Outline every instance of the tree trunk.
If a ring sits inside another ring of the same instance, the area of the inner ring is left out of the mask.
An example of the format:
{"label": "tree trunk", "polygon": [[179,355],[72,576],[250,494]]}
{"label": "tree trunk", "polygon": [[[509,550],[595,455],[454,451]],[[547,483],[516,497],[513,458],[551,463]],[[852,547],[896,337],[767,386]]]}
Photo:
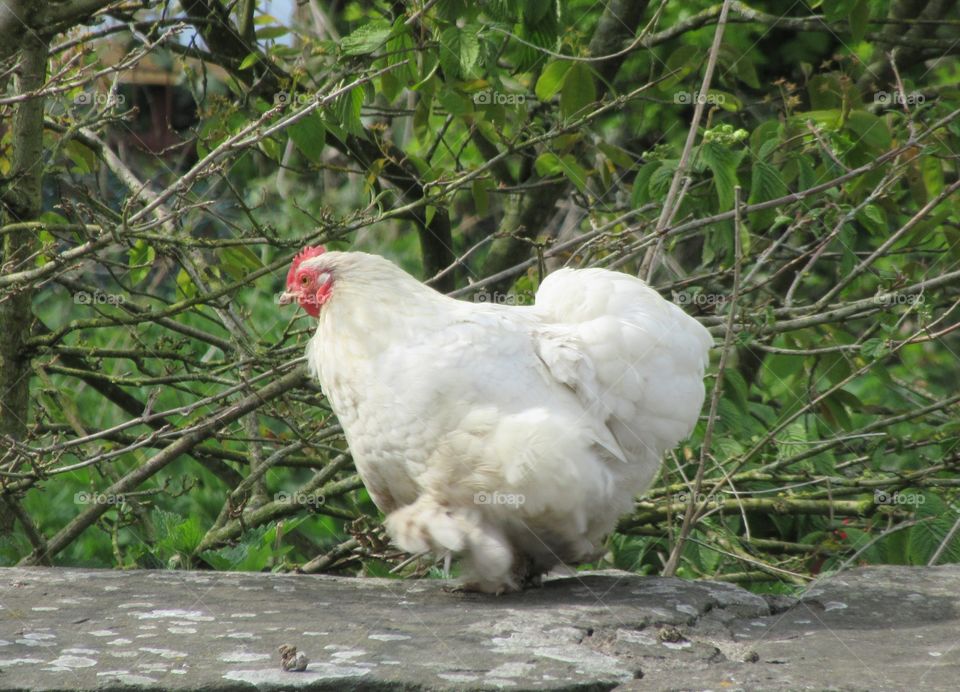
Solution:
{"label": "tree trunk", "polygon": [[[29,412],[30,358],[24,353],[24,342],[29,335],[32,319],[31,304],[32,288],[15,289],[0,298],[0,441],[6,438],[21,439],[26,435]],[[18,104],[13,118],[12,141],[12,164],[9,177],[10,184],[3,194],[3,225],[35,220],[40,216],[42,200],[41,189],[44,164],[42,147],[44,97],[26,99]],[[48,50],[46,42],[31,31],[25,31],[21,37],[20,64],[15,84],[17,94],[25,94],[40,89],[45,81]],[[16,230],[4,234],[0,267],[6,272],[25,268],[37,244],[32,230]],[[0,504],[0,532],[12,529],[15,499],[7,496]],[[0,443],[0,451],[9,445]]]}

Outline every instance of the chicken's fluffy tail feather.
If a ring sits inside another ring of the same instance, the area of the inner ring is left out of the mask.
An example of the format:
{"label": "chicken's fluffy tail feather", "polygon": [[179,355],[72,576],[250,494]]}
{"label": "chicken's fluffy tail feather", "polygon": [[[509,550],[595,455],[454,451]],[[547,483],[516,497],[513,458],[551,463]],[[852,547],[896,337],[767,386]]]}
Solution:
{"label": "chicken's fluffy tail feather", "polygon": [[497,593],[518,590],[519,586],[512,574],[514,559],[513,549],[504,534],[490,522],[486,521],[479,509],[446,506],[430,495],[423,495],[414,502],[396,510],[387,516],[385,523],[389,534],[401,549],[412,554],[430,552],[435,554],[462,553],[467,557],[463,580],[467,589]]}
{"label": "chicken's fluffy tail feather", "polygon": [[634,276],[600,269],[560,270],[549,275],[542,283],[536,297],[536,308],[549,326],[541,339],[540,356],[556,379],[577,392],[588,411],[597,411],[627,458],[647,467],[636,490],[641,491],[650,483],[664,453],[692,431],[704,401],[704,374],[713,337],[701,324]]}

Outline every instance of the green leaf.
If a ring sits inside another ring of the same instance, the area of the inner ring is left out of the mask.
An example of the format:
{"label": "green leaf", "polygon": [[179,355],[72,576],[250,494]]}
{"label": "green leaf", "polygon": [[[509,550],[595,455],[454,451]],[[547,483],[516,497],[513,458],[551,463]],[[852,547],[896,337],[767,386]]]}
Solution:
{"label": "green leaf", "polygon": [[761,85],[759,79],[753,59],[747,54],[740,54],[734,63],[734,69],[738,78],[754,89],[760,89]]}
{"label": "green leaf", "polygon": [[821,3],[824,15],[829,22],[836,22],[844,20],[852,10],[854,0],[826,0]]}
{"label": "green leaf", "polygon": [[554,7],[554,0],[527,0],[524,2],[518,3],[519,7],[522,12],[524,21],[529,26],[533,26],[545,19],[547,15]]}
{"label": "green leaf", "polygon": [[632,191],[631,200],[634,207],[639,207],[651,200],[649,186],[651,178],[656,170],[662,166],[661,161],[652,161],[643,165],[638,172],[634,180]]}
{"label": "green leaf", "polygon": [[188,274],[185,270],[181,269],[177,274],[176,281],[178,292],[178,297],[182,299],[191,299],[197,295],[197,288]]}
{"label": "green leaf", "polygon": [[764,159],[768,158],[761,153],[765,151],[764,146],[770,146],[770,142],[775,146],[779,145],[780,139],[780,129],[782,125],[777,119],[771,119],[763,122],[754,129],[750,136],[750,148],[757,153],[760,158]]}
{"label": "green leaf", "polygon": [[795,114],[791,120],[796,125],[801,128],[806,129],[806,124],[807,120],[812,120],[816,123],[831,129],[839,128],[842,122],[843,116],[841,109],[837,108],[832,109],[812,110]]}
{"label": "green leaf", "polygon": [[276,162],[281,161],[281,150],[277,142],[274,138],[268,137],[261,140],[257,143],[258,148],[269,158]]}
{"label": "green leaf", "polygon": [[[735,438],[728,436],[722,436],[715,439],[713,452],[722,460],[733,459],[742,455],[745,451],[743,445]],[[740,411],[735,411],[729,405],[729,401],[725,406],[722,399],[718,406],[718,410],[725,411],[721,416],[727,415],[726,421],[731,422],[736,421],[741,425],[745,423]],[[733,424],[733,429],[742,429],[739,425]]]}
{"label": "green leaf", "polygon": [[779,170],[774,166],[764,161],[755,161],[752,169],[751,192],[748,200],[750,204],[779,198],[787,194],[787,188],[781,177]]}
{"label": "green leaf", "polygon": [[471,191],[474,201],[476,214],[482,217],[487,215],[489,208],[489,191],[493,186],[492,181],[480,179],[481,180],[474,180],[471,185]]}
{"label": "green leaf", "polygon": [[535,167],[539,175],[544,177],[561,173],[565,175],[581,192],[586,192],[586,183],[588,176],[587,172],[576,160],[572,154],[566,154],[562,158],[551,152],[547,152],[540,155],[535,162]]}
{"label": "green leaf", "polygon": [[[804,360],[798,357],[782,354],[768,354],[764,361],[764,366],[760,371],[765,384],[761,390],[767,398],[787,398],[792,403],[793,384],[803,373]],[[780,341],[774,344],[781,347],[795,347],[801,344],[790,343],[785,341]]]}
{"label": "green leaf", "polygon": [[[516,69],[520,72],[533,72],[542,66],[544,58],[544,53],[536,48],[543,48],[551,50],[556,48],[558,35],[555,14],[551,14],[546,17],[550,21],[542,22],[535,26],[530,26],[524,23],[516,27],[516,36],[532,45],[521,44],[517,46],[516,59]],[[486,7],[491,3],[475,3]]]}
{"label": "green leaf", "polygon": [[697,554],[702,571],[708,574],[714,574],[724,556],[720,551],[715,548],[711,547],[711,542],[699,531],[695,531],[691,534],[698,539],[695,545]]}
{"label": "green leaf", "polygon": [[861,354],[866,357],[872,359],[880,359],[887,355],[890,351],[887,340],[883,338],[872,338],[866,340],[861,344],[860,349]]}
{"label": "green leaf", "polygon": [[807,446],[807,438],[806,429],[803,423],[799,420],[792,423],[784,430],[779,433],[776,438],[777,454],[778,460],[782,460],[795,456],[801,452],[805,451]]}
{"label": "green leaf", "polygon": [[[779,170],[774,166],[763,160],[755,160],[751,172],[751,188],[748,203],[753,204],[779,198],[787,194],[787,187],[783,180]],[[776,209],[763,210],[750,215],[751,219],[764,226],[769,226],[777,213]],[[766,144],[776,144],[774,141]]]}
{"label": "green leaf", "polygon": [[462,78],[467,78],[474,73],[474,69],[479,61],[480,51],[480,44],[479,37],[480,27],[476,24],[468,24],[461,29],[460,38],[460,51],[459,55],[460,63],[460,74]]}
{"label": "green leaf", "polygon": [[422,72],[415,76],[419,77],[421,73],[424,77],[409,87],[413,91],[418,91],[422,94],[426,94],[432,97],[436,89],[436,82],[439,81],[435,76],[442,64],[438,60],[433,60],[433,54],[424,57],[423,63]]}
{"label": "green leaf", "polygon": [[56,212],[47,210],[43,212],[38,218],[38,220],[44,222],[45,224],[60,225],[69,223],[68,219]]}
{"label": "green leaf", "polygon": [[535,164],[535,168],[538,174],[542,177],[561,174],[562,170],[559,157],[552,152],[546,152],[537,157]]}
{"label": "green leaf", "polygon": [[856,0],[850,12],[849,19],[850,30],[853,41],[859,43],[863,38],[867,30],[870,17],[870,9],[868,0]]}
{"label": "green leaf", "polygon": [[[697,46],[689,45],[683,45],[670,54],[667,58],[663,73],[665,76],[658,88],[664,92],[670,91],[686,77],[694,71],[695,67],[703,61],[703,50]],[[682,98],[679,102],[683,102]]]}
{"label": "green leaf", "polygon": [[797,184],[794,189],[804,190],[814,186],[819,180],[812,164],[806,156],[799,156],[794,160],[797,168]]}
{"label": "green leaf", "polygon": [[750,411],[750,415],[757,419],[766,428],[771,428],[777,424],[777,411],[771,406],[754,401],[747,403],[747,407]]}
{"label": "green leaf", "polygon": [[478,61],[480,49],[478,35],[479,29],[477,25],[469,25],[463,28],[452,26],[446,29],[441,33],[439,54],[440,62],[447,80],[458,78],[467,79],[472,73]]}
{"label": "green leaf", "polygon": [[[421,78],[417,70],[417,61],[410,59],[416,49],[408,28],[402,23],[402,19],[398,19],[395,26],[395,30],[387,42],[385,59],[388,65],[404,64],[396,70],[387,74],[405,86],[410,87]],[[425,74],[432,66],[429,61],[424,60]]]}
{"label": "green leaf", "polygon": [[567,74],[561,91],[560,106],[562,115],[568,119],[576,115],[582,116],[586,114],[586,108],[596,100],[596,89],[593,74],[589,67],[582,63],[574,63],[570,68]]}
{"label": "green leaf", "polygon": [[563,86],[571,67],[573,63],[569,61],[553,61],[546,66],[537,81],[535,88],[535,94],[540,101],[548,101],[560,91]]}
{"label": "green leaf", "polygon": [[307,159],[314,163],[320,163],[325,144],[326,129],[322,119],[318,113],[314,112],[298,121],[288,128],[288,132],[295,145]]}
{"label": "green leaf", "polygon": [[[891,497],[897,507],[915,511],[915,517],[922,522],[908,531],[909,540],[908,551],[910,564],[925,565],[929,561],[946,539],[955,523],[960,517],[960,510],[956,505],[952,506],[931,489],[903,489]],[[960,561],[960,530],[951,537],[940,556],[937,564],[955,563]]]}
{"label": "green leaf", "polygon": [[[440,173],[443,169],[434,165],[430,162],[420,156],[410,153],[408,157],[410,161],[416,168],[422,182],[427,183],[436,182]],[[425,194],[430,195],[439,195],[441,191],[439,187],[425,187]]]}
{"label": "green leaf", "polygon": [[379,90],[388,101],[392,102],[400,93],[403,87],[396,75],[390,72],[387,72],[379,76],[380,89]]}
{"label": "green leaf", "polygon": [[35,266],[43,266],[49,261],[45,253],[57,244],[57,240],[50,232],[45,229],[41,229],[37,235],[42,247],[42,251],[37,253],[35,260]]}
{"label": "green leaf", "polygon": [[927,156],[922,159],[921,166],[922,176],[928,198],[932,198],[940,194],[944,188],[944,182],[943,165],[940,158],[936,156]]}
{"label": "green leaf", "polygon": [[276,524],[272,527],[262,526],[251,529],[245,532],[239,543],[213,551],[204,551],[200,556],[217,569],[223,571],[262,571],[292,549],[293,545],[284,545],[276,550]]}
{"label": "green leaf", "polygon": [[737,169],[744,152],[735,152],[730,147],[717,142],[704,142],[700,148],[700,155],[703,162],[713,174],[714,185],[718,198],[719,210],[724,211],[732,208],[734,203],[734,188],[738,184]]}
{"label": "green leaf", "polygon": [[566,154],[560,158],[560,164],[563,171],[567,178],[577,187],[580,192],[587,193],[587,184],[588,174],[586,170],[580,165],[572,154]]}
{"label": "green leaf", "polygon": [[870,204],[859,211],[856,216],[857,221],[859,222],[873,235],[885,236],[887,234],[888,226],[885,213],[882,208],[876,205]]}
{"label": "green leaf", "polygon": [[851,80],[848,75],[838,72],[828,72],[812,76],[808,82],[807,89],[812,111],[824,111],[854,107],[862,107],[862,100],[856,88],[855,80]]}
{"label": "green leaf", "polygon": [[364,99],[362,87],[354,87],[337,98],[334,108],[338,120],[337,124],[349,133],[359,136],[364,136],[364,129],[361,120],[361,111]]}
{"label": "green leaf", "polygon": [[439,16],[449,21],[453,22],[461,18],[469,13],[472,4],[466,0],[441,0],[437,5],[437,9]]}
{"label": "green leaf", "polygon": [[256,38],[259,40],[267,40],[279,38],[288,34],[290,30],[286,27],[280,26],[264,27],[263,29],[256,30]]}
{"label": "green leaf", "polygon": [[413,118],[414,129],[418,136],[422,137],[430,134],[430,118],[434,104],[434,96],[432,92],[424,93],[417,101]]}
{"label": "green leaf", "polygon": [[258,256],[251,251],[247,246],[229,246],[221,250],[220,255],[221,266],[226,273],[236,281],[240,281],[249,273],[259,269],[263,266]]}
{"label": "green leaf", "polygon": [[724,388],[723,395],[732,400],[735,406],[745,410],[748,408],[748,386],[742,374],[736,369],[731,368],[726,370],[723,384]]}
{"label": "green leaf", "polygon": [[158,509],[154,509],[151,513],[151,518],[158,530],[158,538],[154,549],[162,557],[168,557],[178,553],[189,554],[198,546],[204,535],[204,531],[197,516],[184,517],[182,515]]}
{"label": "green leaf", "polygon": [[820,416],[829,424],[821,427],[826,428],[824,434],[828,435],[837,429],[848,430],[852,429],[853,427],[850,417],[841,400],[835,394],[828,397],[820,402],[819,409]]}
{"label": "green leaf", "polygon": [[858,143],[865,145],[875,153],[884,152],[890,148],[892,142],[890,133],[885,119],[881,117],[865,111],[852,111],[847,120],[847,128],[855,133]]}
{"label": "green leaf", "polygon": [[673,177],[677,168],[678,162],[673,160],[668,161],[662,161],[660,167],[656,169],[650,177],[648,188],[651,199],[661,199],[667,194]]}
{"label": "green leaf", "polygon": [[632,154],[625,150],[611,143],[601,141],[597,143],[597,147],[616,165],[626,169],[633,168],[636,162]]}
{"label": "green leaf", "polygon": [[155,249],[145,241],[141,239],[136,242],[130,251],[128,264],[130,268],[129,279],[133,286],[140,284],[146,277],[152,268],[155,257]]}
{"label": "green leaf", "polygon": [[707,104],[712,105],[716,105],[725,110],[731,112],[737,112],[743,109],[742,101],[737,97],[730,93],[716,89],[709,89],[707,96]]}
{"label": "green leaf", "polygon": [[383,20],[376,20],[362,26],[341,40],[341,51],[348,56],[368,54],[376,50],[390,38],[393,28],[391,24]]}
{"label": "green leaf", "polygon": [[441,104],[449,114],[456,116],[462,116],[473,111],[472,102],[453,90],[444,90],[439,93],[438,98]]}
{"label": "green leaf", "polygon": [[90,148],[75,139],[71,139],[66,146],[64,150],[68,157],[74,164],[72,171],[82,174],[88,174],[94,171],[96,166],[96,155]]}
{"label": "green leaf", "polygon": [[249,68],[259,61],[259,55],[256,53],[249,53],[243,60],[238,67],[239,70],[245,70]]}

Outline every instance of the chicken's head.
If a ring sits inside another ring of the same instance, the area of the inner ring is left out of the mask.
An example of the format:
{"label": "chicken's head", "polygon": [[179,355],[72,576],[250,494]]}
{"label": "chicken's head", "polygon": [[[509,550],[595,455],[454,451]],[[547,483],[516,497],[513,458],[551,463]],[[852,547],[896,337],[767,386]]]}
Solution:
{"label": "chicken's head", "polygon": [[329,299],[332,286],[332,278],[330,274],[319,267],[313,266],[307,260],[318,256],[325,252],[325,248],[321,246],[307,246],[294,257],[287,277],[286,290],[280,297],[280,304],[288,304],[295,300],[313,317],[319,317],[320,307]]}

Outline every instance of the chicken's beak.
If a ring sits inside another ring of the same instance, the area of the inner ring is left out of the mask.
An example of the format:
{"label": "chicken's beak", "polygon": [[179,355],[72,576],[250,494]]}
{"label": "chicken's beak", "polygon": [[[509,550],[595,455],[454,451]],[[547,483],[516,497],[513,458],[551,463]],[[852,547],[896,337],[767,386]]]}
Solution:
{"label": "chicken's beak", "polygon": [[278,303],[281,305],[286,305],[295,302],[298,297],[298,294],[288,291],[286,291],[279,295]]}

